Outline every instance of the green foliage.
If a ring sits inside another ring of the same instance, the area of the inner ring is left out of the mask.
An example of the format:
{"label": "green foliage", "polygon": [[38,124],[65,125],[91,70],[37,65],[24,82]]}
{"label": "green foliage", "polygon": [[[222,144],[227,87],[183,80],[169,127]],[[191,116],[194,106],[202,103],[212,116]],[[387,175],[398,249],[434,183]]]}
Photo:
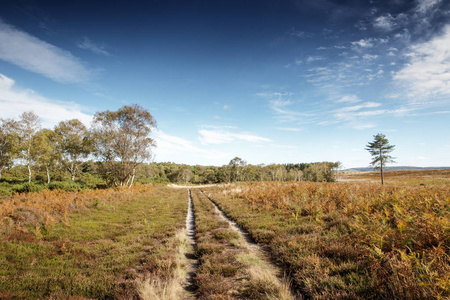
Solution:
{"label": "green foliage", "polygon": [[393,157],[388,154],[393,151],[395,146],[394,145],[390,145],[388,140],[384,134],[380,133],[376,135],[375,134],[373,142],[369,142],[365,149],[371,154],[372,158],[371,165],[373,165],[376,169],[380,169],[381,175],[381,180],[382,184],[384,183],[383,172],[383,168],[387,163],[391,163],[395,162]]}
{"label": "green foliage", "polygon": [[74,182],[69,182],[65,181],[67,182],[52,182],[46,187],[50,190],[54,190],[71,191],[80,191],[85,189],[87,187],[86,186],[80,183]]}
{"label": "green foliage", "polygon": [[380,134],[374,135],[374,140],[367,145],[365,149],[370,153],[373,158],[370,164],[376,167],[380,168],[384,167],[387,163],[395,162],[394,159],[396,159],[388,154],[393,151],[395,147],[394,145],[390,145],[388,140],[384,134],[378,133]]}
{"label": "green foliage", "polygon": [[11,191],[14,193],[23,193],[38,192],[43,190],[47,187],[45,185],[32,183],[26,183],[22,184],[18,184],[14,185],[11,187]]}

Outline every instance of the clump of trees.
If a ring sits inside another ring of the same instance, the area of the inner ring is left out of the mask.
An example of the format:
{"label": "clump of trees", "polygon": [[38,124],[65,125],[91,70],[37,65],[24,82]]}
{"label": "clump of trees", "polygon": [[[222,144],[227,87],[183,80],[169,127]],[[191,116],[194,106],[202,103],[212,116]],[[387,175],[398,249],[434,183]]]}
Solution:
{"label": "clump of trees", "polygon": [[51,174],[62,169],[69,173],[71,181],[75,181],[81,174],[83,165],[87,165],[88,160],[97,160],[97,165],[88,167],[88,172],[94,172],[100,176],[110,185],[132,185],[134,180],[136,167],[140,164],[148,161],[151,156],[151,147],[155,145],[149,135],[156,125],[152,115],[140,105],[134,104],[130,106],[125,106],[116,111],[96,112],[91,131],[78,119],[62,121],[52,129],[41,129],[39,117],[32,112],[26,112],[21,115],[19,121],[8,119],[0,119],[0,180],[2,175],[2,171],[15,165],[23,165],[27,167],[28,173],[28,182],[31,183],[34,170],[45,170],[47,183],[51,184]]}

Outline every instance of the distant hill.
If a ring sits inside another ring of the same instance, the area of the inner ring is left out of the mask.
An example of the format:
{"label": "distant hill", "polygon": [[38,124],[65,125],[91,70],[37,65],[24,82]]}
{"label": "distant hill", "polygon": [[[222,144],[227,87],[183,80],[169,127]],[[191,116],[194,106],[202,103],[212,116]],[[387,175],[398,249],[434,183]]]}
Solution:
{"label": "distant hill", "polygon": [[[393,167],[385,167],[384,170],[389,171],[409,170],[435,170],[450,169],[450,167],[423,167],[405,166],[397,166]],[[351,172],[362,172],[375,171],[375,169],[371,167],[362,167],[360,168],[351,168],[342,170],[342,171]]]}

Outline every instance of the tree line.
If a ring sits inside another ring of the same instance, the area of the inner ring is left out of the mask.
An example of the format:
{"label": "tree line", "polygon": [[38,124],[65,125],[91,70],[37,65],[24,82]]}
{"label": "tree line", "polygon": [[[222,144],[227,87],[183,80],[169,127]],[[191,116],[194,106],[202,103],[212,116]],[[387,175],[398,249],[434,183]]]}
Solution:
{"label": "tree line", "polygon": [[96,181],[108,186],[130,186],[137,180],[141,182],[212,183],[247,181],[335,181],[335,172],[339,167],[339,163],[322,162],[318,163],[253,165],[238,157],[233,158],[228,164],[220,167],[212,166],[194,166],[172,163],[150,163],[152,148],[155,144],[149,133],[157,126],[153,116],[141,106],[134,104],[130,106],[124,106],[116,111],[105,111],[95,113],[90,130],[78,118],[59,122],[53,129],[41,128],[39,117],[32,112],[23,112],[18,121],[11,119],[0,119],[0,181],[5,169],[15,174],[15,178],[26,176],[28,182],[37,181],[49,184],[54,180],[63,182],[65,177],[71,182],[82,182],[95,177]]}
{"label": "tree line", "polygon": [[238,157],[234,157],[227,165],[219,166],[209,166],[176,164],[171,162],[161,163],[143,164],[138,167],[139,180],[148,180],[152,182],[161,182],[187,184],[223,183],[243,181],[316,181],[333,182],[336,178],[336,173],[340,166],[339,162],[334,163],[330,162],[303,163],[295,164],[272,164],[266,165],[262,164],[256,165],[249,164],[244,160]]}

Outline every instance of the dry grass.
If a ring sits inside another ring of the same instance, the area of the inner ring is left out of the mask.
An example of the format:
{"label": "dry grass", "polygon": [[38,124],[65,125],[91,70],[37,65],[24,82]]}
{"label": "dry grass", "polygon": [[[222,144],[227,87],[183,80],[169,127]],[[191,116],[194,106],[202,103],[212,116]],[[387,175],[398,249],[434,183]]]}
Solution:
{"label": "dry grass", "polygon": [[450,297],[450,186],[424,186],[410,187],[390,185],[386,186],[366,184],[294,183],[251,183],[228,187],[226,192],[219,188],[210,189],[210,196],[241,226],[247,229],[256,241],[266,244],[278,261],[288,269],[296,286],[309,298],[363,298],[367,296],[379,298],[441,298]]}
{"label": "dry grass", "polygon": [[169,275],[165,277],[156,277],[151,274],[146,274],[146,277],[141,278],[136,281],[136,290],[142,300],[173,300],[182,299],[186,292],[184,291],[183,287],[186,276],[186,259],[185,255],[188,249],[186,228],[178,231],[174,237],[167,243],[161,247],[166,248],[166,251],[170,251],[170,249],[176,249],[176,253],[173,258],[174,267]]}
{"label": "dry grass", "polygon": [[[384,174],[385,184],[392,185],[410,186],[429,185],[450,185],[450,169],[443,169],[441,170],[415,170],[393,171],[385,171]],[[342,172],[338,174],[338,182],[376,183],[380,183],[380,172]]]}
{"label": "dry grass", "polygon": [[[169,291],[179,290],[177,280],[170,281],[169,278],[182,278],[182,259],[183,232],[178,230],[184,228],[187,209],[187,199],[185,191],[158,187],[137,187],[133,189],[125,189],[87,192],[81,193],[48,193],[23,195],[9,199],[6,217],[9,221],[4,222],[0,234],[0,298],[24,299],[137,299],[139,295],[136,290],[136,280],[149,279],[162,290]],[[53,218],[53,222],[45,222],[47,216]]]}
{"label": "dry grass", "polygon": [[276,274],[279,272],[275,268],[266,261],[258,256],[262,255],[247,248],[248,252],[241,254],[238,258],[238,260],[246,265],[246,272],[250,278],[247,290],[251,297],[252,292],[257,296],[261,294],[265,295],[264,299],[271,300],[290,300],[294,299],[290,289],[290,281],[285,277],[280,279]]}
{"label": "dry grass", "polygon": [[74,211],[78,211],[92,207],[101,209],[100,208],[113,205],[119,202],[127,201],[140,194],[150,195],[156,189],[150,186],[136,185],[132,188],[123,188],[100,190],[86,190],[78,192],[71,192],[56,190],[44,190],[41,192],[18,194],[12,196],[7,199],[0,200],[0,226],[0,234],[9,231],[18,230],[25,233],[32,233],[39,238],[41,230],[47,232],[56,224],[61,223],[70,226],[69,214]]}

